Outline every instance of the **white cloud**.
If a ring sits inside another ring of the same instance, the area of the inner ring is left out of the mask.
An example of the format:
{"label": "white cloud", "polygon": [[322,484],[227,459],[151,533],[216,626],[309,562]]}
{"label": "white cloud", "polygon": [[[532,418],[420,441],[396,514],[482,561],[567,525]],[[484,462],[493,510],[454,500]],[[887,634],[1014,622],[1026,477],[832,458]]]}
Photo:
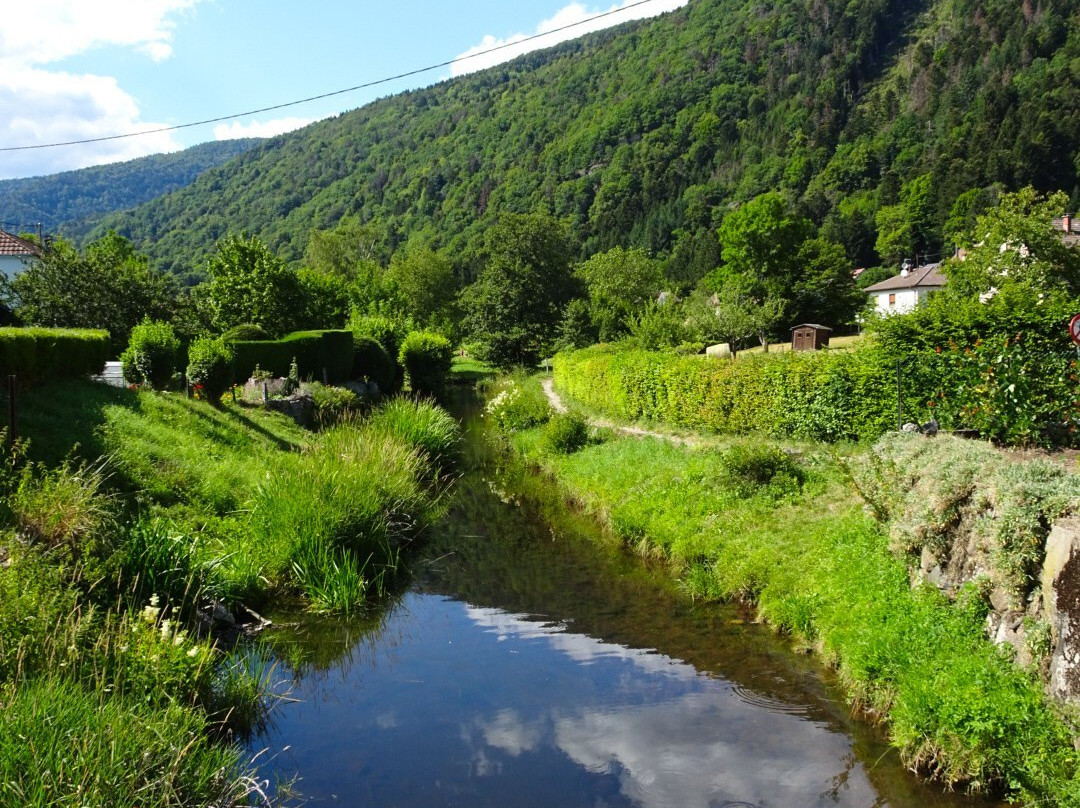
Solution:
{"label": "white cloud", "polygon": [[[638,0],[624,0],[605,9],[593,8],[574,2],[560,9],[551,17],[539,23],[534,31],[527,33],[517,33],[501,38],[486,34],[481,42],[459,55],[450,67],[453,77],[483,69],[507,61],[530,51],[543,48],[630,20],[654,16],[686,5],[689,0],[653,0],[642,5],[561,31],[557,29],[583,21],[606,11],[614,11],[634,4]],[[497,47],[501,48],[493,53],[477,55]],[[532,35],[544,35],[539,38],[523,41]]]}
{"label": "white cloud", "polygon": [[[4,24],[0,31],[0,147],[17,147],[97,138],[161,128],[167,124],[142,120],[137,102],[113,77],[90,74],[74,74],[49,67],[57,62],[106,46],[132,49],[158,62],[172,55],[171,39],[177,16],[201,0],[34,0],[5,9]],[[73,146],[0,152],[0,178],[40,175],[179,149],[180,145],[168,132]]]}
{"label": "white cloud", "polygon": [[215,140],[225,140],[252,137],[270,137],[304,127],[316,120],[309,118],[288,117],[266,121],[253,121],[249,123],[234,122],[216,125],[213,130]]}
{"label": "white cloud", "polygon": [[172,55],[170,42],[175,24],[175,15],[194,6],[200,0],[92,0],[34,0],[34,2],[16,3],[4,12],[4,25],[0,32],[0,64],[43,65],[84,53],[96,47],[109,46],[132,47],[148,53],[156,61]]}
{"label": "white cloud", "polygon": [[[140,120],[138,105],[111,77],[71,74],[35,69],[0,71],[0,146],[45,144],[106,137],[117,134],[159,128],[164,125]],[[76,146],[0,152],[0,178],[41,175],[179,149],[179,145],[169,133],[162,132],[134,138],[126,138]]]}

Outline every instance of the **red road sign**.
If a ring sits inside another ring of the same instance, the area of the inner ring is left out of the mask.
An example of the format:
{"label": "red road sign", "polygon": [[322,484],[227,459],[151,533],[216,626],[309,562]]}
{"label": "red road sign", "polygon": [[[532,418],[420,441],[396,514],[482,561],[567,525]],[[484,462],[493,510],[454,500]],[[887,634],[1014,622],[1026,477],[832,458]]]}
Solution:
{"label": "red road sign", "polygon": [[1080,313],[1071,318],[1069,325],[1069,329],[1070,335],[1075,344],[1080,345]]}

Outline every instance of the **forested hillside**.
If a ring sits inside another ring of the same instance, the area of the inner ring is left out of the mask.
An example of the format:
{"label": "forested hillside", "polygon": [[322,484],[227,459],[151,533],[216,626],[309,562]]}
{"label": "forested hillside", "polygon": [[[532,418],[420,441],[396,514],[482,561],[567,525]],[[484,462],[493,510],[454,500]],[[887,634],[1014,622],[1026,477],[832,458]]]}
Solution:
{"label": "forested hillside", "polygon": [[667,275],[676,284],[691,285],[717,264],[716,225],[731,205],[779,188],[860,266],[892,262],[902,255],[938,253],[995,196],[991,186],[1063,189],[1079,204],[1080,4],[1077,0],[812,0],[770,4],[740,0],[692,0],[685,8],[650,21],[630,23],[419,91],[397,95],[279,138],[197,179],[191,186],[101,223],[126,235],[164,267],[185,276],[203,266],[216,241],[231,230],[257,234],[284,258],[300,259],[312,228],[328,229],[350,213],[386,228],[389,250],[412,238],[446,248],[467,281],[484,232],[499,212],[543,209],[567,221],[583,257],[615,245],[638,246],[668,258]]}
{"label": "forested hillside", "polygon": [[80,237],[90,230],[103,215],[137,206],[189,184],[203,171],[218,166],[263,141],[258,137],[205,143],[176,153],[154,155],[119,163],[92,167],[40,177],[0,180],[0,218],[7,226],[28,229],[40,222],[47,231],[59,230],[66,235]]}

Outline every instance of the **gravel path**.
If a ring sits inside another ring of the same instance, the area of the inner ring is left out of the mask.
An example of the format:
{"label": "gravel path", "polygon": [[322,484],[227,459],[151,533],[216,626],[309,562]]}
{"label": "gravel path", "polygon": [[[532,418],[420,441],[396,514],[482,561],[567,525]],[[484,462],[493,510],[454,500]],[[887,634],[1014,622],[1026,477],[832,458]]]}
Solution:
{"label": "gravel path", "polygon": [[[589,424],[596,427],[608,428],[620,433],[637,437],[652,437],[688,446],[697,446],[707,441],[701,437],[691,437],[659,432],[635,426],[620,425],[605,418],[589,417],[587,419]],[[560,413],[564,413],[569,410],[562,401],[554,387],[553,379],[549,377],[542,380],[542,387],[553,409]]]}

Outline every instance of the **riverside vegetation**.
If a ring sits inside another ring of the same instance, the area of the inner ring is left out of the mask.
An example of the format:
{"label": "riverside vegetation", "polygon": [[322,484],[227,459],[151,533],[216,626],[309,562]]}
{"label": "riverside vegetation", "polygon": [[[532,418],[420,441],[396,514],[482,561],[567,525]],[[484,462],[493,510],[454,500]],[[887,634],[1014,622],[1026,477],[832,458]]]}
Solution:
{"label": "riverside vegetation", "polygon": [[457,423],[431,402],[398,398],[311,435],[280,414],[224,403],[218,407],[175,394],[116,389],[74,380],[42,386],[21,394],[21,436],[0,467],[0,703],[0,805],[148,806],[226,804],[260,798],[260,790],[235,742],[260,724],[276,690],[272,669],[258,645],[216,643],[206,624],[275,599],[298,597],[313,610],[350,611],[391,584],[402,551],[420,527],[439,513],[458,437]]}
{"label": "riverside vegetation", "polygon": [[[950,599],[929,585],[911,586],[908,563],[923,544],[942,539],[969,495],[975,476],[993,496],[999,515],[993,576],[1024,594],[1032,588],[1030,555],[1051,520],[1080,501],[1078,480],[1054,463],[988,464],[986,448],[950,437],[889,436],[871,449],[815,443],[784,443],[761,437],[703,436],[692,445],[589,428],[581,415],[554,416],[536,378],[519,374],[490,385],[486,414],[518,453],[553,476],[567,497],[600,520],[630,548],[668,563],[691,597],[738,598],[754,606],[760,618],[833,665],[855,708],[886,726],[891,741],[911,768],[956,787],[1005,795],[1029,804],[1080,805],[1080,773],[1072,740],[1076,725],[1044,696],[1038,671],[1048,647],[1031,632],[1033,663],[1026,671],[985,637],[986,589],[970,584]],[[913,467],[909,462],[916,451],[930,479],[913,487],[934,496],[911,495]],[[867,509],[851,485],[855,477],[876,479]]]}

